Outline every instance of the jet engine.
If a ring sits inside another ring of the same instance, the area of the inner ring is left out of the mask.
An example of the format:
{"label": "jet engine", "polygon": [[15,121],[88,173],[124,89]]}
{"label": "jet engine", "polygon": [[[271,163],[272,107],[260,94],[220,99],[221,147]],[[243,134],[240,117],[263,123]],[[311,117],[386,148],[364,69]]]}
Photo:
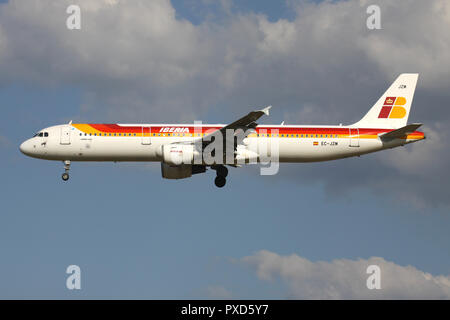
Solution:
{"label": "jet engine", "polygon": [[182,179],[191,177],[194,174],[202,173],[206,171],[206,166],[200,165],[192,165],[188,164],[176,165],[170,165],[166,163],[162,162],[161,163],[161,169],[162,177],[168,179]]}
{"label": "jet engine", "polygon": [[192,164],[194,161],[194,156],[198,156],[198,152],[195,149],[194,145],[186,144],[169,144],[165,145],[162,145],[158,155],[162,156],[161,157],[163,162],[169,165],[174,166],[182,165],[187,164]]}

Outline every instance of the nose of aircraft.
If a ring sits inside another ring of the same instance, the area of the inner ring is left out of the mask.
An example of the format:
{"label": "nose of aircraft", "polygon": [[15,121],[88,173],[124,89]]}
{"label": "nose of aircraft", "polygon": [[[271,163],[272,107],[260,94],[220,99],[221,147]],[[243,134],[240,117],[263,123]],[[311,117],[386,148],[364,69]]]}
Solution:
{"label": "nose of aircraft", "polygon": [[33,147],[32,146],[29,140],[27,140],[21,144],[19,148],[22,153],[26,155],[30,155],[32,152]]}

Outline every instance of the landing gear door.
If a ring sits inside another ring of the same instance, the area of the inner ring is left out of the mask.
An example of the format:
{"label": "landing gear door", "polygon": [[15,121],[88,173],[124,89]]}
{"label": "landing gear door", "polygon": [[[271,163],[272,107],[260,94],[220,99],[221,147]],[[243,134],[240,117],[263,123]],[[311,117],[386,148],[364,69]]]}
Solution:
{"label": "landing gear door", "polygon": [[144,145],[150,145],[151,143],[151,127],[142,127],[142,138],[141,143]]}
{"label": "landing gear door", "polygon": [[69,126],[63,126],[62,128],[61,126],[60,143],[62,145],[69,145],[71,142],[70,138],[71,134],[71,127]]}
{"label": "landing gear door", "polygon": [[358,147],[360,146],[359,141],[359,128],[349,128],[349,146],[352,147]]}

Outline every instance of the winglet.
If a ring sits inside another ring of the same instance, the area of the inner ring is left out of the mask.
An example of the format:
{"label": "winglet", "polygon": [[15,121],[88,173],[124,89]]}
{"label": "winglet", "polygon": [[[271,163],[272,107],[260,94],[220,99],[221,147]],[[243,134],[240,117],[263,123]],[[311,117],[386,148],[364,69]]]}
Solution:
{"label": "winglet", "polygon": [[265,108],[259,111],[262,111],[264,114],[269,115],[269,111],[272,106],[270,106],[272,105],[268,106]]}

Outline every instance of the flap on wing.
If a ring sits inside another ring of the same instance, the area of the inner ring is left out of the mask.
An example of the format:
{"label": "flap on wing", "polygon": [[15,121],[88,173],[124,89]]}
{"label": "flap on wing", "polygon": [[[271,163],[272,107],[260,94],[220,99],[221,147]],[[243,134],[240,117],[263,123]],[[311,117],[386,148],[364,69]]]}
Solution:
{"label": "flap on wing", "polygon": [[417,130],[423,124],[417,123],[413,124],[410,124],[400,128],[380,135],[381,140],[388,140],[392,139],[403,138],[409,134],[410,134]]}

